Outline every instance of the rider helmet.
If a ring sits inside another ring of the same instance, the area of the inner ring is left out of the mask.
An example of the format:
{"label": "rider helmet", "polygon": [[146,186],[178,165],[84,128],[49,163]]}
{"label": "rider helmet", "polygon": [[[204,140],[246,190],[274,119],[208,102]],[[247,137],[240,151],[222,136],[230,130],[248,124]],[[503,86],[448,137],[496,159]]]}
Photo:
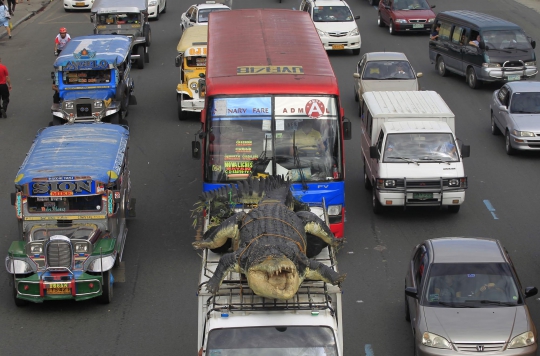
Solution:
{"label": "rider helmet", "polygon": [[67,31],[65,27],[61,27],[63,28],[59,28],[61,29],[59,30],[60,34],[64,34],[68,32]]}

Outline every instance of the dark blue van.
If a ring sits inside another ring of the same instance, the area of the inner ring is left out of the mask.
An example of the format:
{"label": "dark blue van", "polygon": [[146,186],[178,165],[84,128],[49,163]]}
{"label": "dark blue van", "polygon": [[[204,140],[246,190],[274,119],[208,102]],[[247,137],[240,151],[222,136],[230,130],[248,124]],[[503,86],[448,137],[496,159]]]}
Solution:
{"label": "dark blue van", "polygon": [[131,70],[131,60],[130,56],[132,44],[130,37],[119,35],[90,35],[71,39],[54,63],[54,71],[52,77],[57,89],[55,93],[51,109],[53,116],[52,125],[60,125],[64,123],[109,121],[118,125],[124,119],[128,112],[128,106],[136,104],[136,100],[133,94],[134,84],[130,74]]}

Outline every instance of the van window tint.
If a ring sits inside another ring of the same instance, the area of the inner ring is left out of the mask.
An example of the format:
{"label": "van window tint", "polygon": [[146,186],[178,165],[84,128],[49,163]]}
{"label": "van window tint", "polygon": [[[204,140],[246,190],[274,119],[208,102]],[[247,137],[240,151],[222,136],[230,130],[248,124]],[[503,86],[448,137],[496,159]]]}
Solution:
{"label": "van window tint", "polygon": [[383,129],[382,131],[381,129],[378,139],[377,144],[377,148],[379,152],[379,154],[382,150],[382,146],[384,135]]}
{"label": "van window tint", "polygon": [[450,38],[451,31],[452,27],[452,25],[448,23],[441,23],[441,27],[439,31],[439,40],[449,40]]}
{"label": "van window tint", "polygon": [[457,27],[457,25],[454,29],[452,36],[452,43],[459,44],[463,45],[465,42],[465,36],[464,29],[461,27]]}

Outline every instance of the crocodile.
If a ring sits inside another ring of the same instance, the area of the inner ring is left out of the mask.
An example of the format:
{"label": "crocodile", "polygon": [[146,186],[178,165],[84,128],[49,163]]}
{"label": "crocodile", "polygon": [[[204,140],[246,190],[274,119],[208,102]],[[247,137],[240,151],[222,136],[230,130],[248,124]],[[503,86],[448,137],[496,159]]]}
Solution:
{"label": "crocodile", "polygon": [[245,274],[249,286],[255,294],[263,297],[286,300],[294,296],[304,279],[321,280],[338,286],[345,280],[345,274],[340,274],[330,267],[310,258],[317,254],[327,245],[336,247],[343,242],[335,237],[323,220],[309,210],[308,206],[295,199],[290,191],[290,182],[280,177],[270,177],[264,178],[249,178],[234,185],[223,186],[216,190],[203,193],[200,200],[208,203],[214,201],[230,202],[229,206],[235,206],[239,203],[252,204],[253,208],[247,212],[241,211],[223,220],[221,224],[207,233],[202,240],[193,242],[193,246],[198,249],[208,248],[215,249],[224,245],[231,239],[233,252],[223,254],[214,273],[208,282],[206,288],[211,294],[216,294],[227,272],[234,271]]}

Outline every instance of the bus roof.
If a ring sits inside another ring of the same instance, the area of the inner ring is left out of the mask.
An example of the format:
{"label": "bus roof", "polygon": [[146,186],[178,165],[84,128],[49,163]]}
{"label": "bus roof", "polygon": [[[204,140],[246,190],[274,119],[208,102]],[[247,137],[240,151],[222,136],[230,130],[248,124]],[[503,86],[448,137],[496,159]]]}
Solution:
{"label": "bus roof", "polygon": [[[244,9],[211,13],[208,28],[207,95],[234,94],[322,94],[339,95],[338,85],[330,62],[313,23],[308,14],[302,11],[279,9]],[[296,71],[298,73],[300,67],[304,74],[285,74],[276,72]],[[258,72],[260,73],[238,74],[243,71]]]}
{"label": "bus roof", "polygon": [[47,127],[39,131],[15,179],[15,185],[24,185],[37,178],[69,177],[89,177],[93,180],[105,183],[113,182],[118,178],[126,152],[129,133],[127,129],[119,125],[97,123],[93,124],[78,124]]}
{"label": "bus roof", "polygon": [[[88,64],[92,61],[102,62],[103,60],[107,62],[107,66],[115,63],[119,64],[123,62],[131,50],[131,40],[128,36],[118,35],[89,35],[72,38],[54,62],[54,67],[57,68],[61,66],[63,67],[74,62],[81,61]],[[85,66],[85,69],[92,67],[96,69],[104,69],[102,64],[97,66]]]}
{"label": "bus roof", "polygon": [[188,48],[192,47],[196,47],[207,46],[207,40],[208,26],[193,26],[188,28],[184,31],[180,40],[177,47],[177,52],[181,53],[185,52]]}

